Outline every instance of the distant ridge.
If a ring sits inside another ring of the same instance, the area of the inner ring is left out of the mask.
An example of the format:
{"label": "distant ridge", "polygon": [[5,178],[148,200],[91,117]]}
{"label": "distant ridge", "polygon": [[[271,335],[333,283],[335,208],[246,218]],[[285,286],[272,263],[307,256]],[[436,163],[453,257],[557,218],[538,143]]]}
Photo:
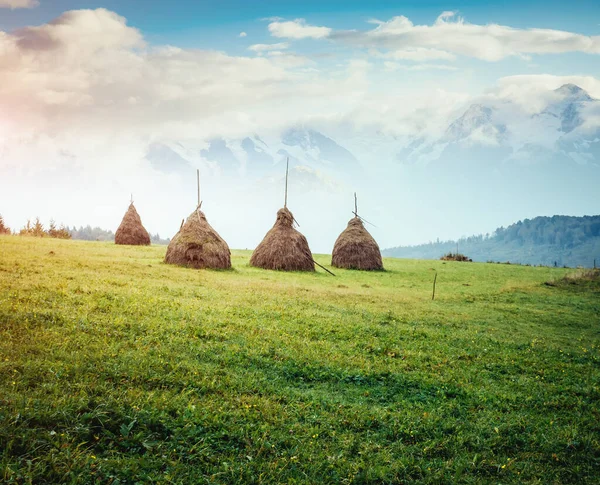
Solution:
{"label": "distant ridge", "polygon": [[494,261],[536,265],[577,267],[575,266],[592,267],[595,261],[600,267],[600,215],[578,217],[572,216],[555,215],[551,217],[539,217],[523,220],[509,226],[496,229],[492,235],[480,235],[462,238],[457,241],[439,241],[413,246],[403,246],[385,249],[381,252],[384,256],[391,257],[419,259],[439,259],[443,254],[456,251],[458,243],[458,251],[479,262]]}

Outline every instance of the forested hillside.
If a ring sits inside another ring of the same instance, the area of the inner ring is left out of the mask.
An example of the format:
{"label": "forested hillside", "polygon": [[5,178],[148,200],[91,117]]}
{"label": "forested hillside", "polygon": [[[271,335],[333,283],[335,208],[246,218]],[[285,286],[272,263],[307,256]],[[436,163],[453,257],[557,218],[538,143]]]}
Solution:
{"label": "forested hillside", "polygon": [[500,226],[493,234],[473,236],[455,241],[431,242],[423,245],[390,248],[383,251],[383,255],[403,258],[436,259],[449,252],[459,252],[468,256],[475,261],[495,261],[537,265],[579,266],[592,267],[596,258],[596,264],[600,266],[600,215],[582,217],[566,216],[538,217],[517,222],[505,228]]}
{"label": "forested hillside", "polygon": [[[92,227],[89,225],[78,228],[74,226],[71,228],[67,228],[73,239],[95,241],[114,241],[115,236],[113,232],[109,230],[105,230],[99,227]],[[151,240],[153,244],[161,244],[165,245],[169,243],[170,239],[162,239],[158,233],[156,234],[150,234]]]}

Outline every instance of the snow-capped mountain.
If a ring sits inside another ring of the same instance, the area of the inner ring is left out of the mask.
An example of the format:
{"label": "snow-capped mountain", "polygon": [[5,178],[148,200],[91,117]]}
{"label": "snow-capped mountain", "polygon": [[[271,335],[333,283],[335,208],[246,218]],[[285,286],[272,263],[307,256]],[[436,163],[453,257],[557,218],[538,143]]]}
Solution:
{"label": "snow-capped mountain", "polygon": [[202,167],[212,173],[260,179],[281,173],[281,165],[289,157],[290,167],[304,167],[337,179],[351,179],[362,176],[362,167],[403,165],[427,167],[432,164],[439,168],[496,169],[507,164],[532,165],[548,163],[598,165],[600,158],[600,102],[575,84],[565,84],[557,89],[541,93],[542,101],[533,113],[514,98],[485,96],[471,103],[434,136],[425,132],[399,137],[381,133],[353,133],[343,128],[332,127],[328,133],[305,126],[289,128],[278,135],[254,135],[239,139],[215,138],[193,144],[176,141],[155,142],[149,146],[146,158],[156,170],[167,173],[188,171],[194,167]]}
{"label": "snow-capped mountain", "polygon": [[503,124],[494,121],[492,108],[478,104],[472,104],[464,114],[449,125],[446,131],[444,139],[448,142],[459,142],[465,140],[469,140],[472,142],[482,142],[486,141],[489,144],[499,144],[503,142],[506,136],[507,127]]}
{"label": "snow-capped mountain", "polygon": [[471,104],[462,115],[450,122],[443,136],[433,140],[417,136],[399,152],[402,156],[402,163],[414,164],[445,163],[480,161],[488,164],[505,162],[536,163],[553,160],[581,163],[598,163],[600,128],[597,115],[600,110],[600,102],[591,97],[586,91],[573,84],[566,84],[548,94],[544,108],[534,113],[530,113],[512,99],[491,99],[484,103]]}
{"label": "snow-capped mountain", "polygon": [[565,84],[554,91],[558,98],[556,102],[550,103],[541,114],[554,117],[560,122],[560,131],[567,133],[572,131],[583,124],[584,120],[581,113],[588,107],[590,103],[595,101],[586,91],[573,84]]}
{"label": "snow-capped mountain", "polygon": [[299,166],[336,174],[351,174],[361,170],[361,165],[353,154],[331,138],[316,130],[302,127],[294,127],[286,130],[279,136],[272,136],[264,139],[257,135],[240,139],[213,138],[204,143],[201,148],[186,146],[180,142],[155,142],[149,146],[146,158],[156,170],[168,173],[186,170],[193,166],[201,166],[220,173],[258,177],[270,175],[276,171],[281,171],[279,164],[289,158],[291,167]]}

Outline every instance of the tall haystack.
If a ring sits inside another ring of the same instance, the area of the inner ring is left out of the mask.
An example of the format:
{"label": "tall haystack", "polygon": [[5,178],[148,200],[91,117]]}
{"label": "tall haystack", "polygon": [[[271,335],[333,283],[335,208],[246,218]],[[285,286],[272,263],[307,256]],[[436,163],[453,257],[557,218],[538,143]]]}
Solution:
{"label": "tall haystack", "polygon": [[365,228],[363,224],[363,220],[358,216],[357,203],[357,198],[355,192],[355,209],[353,213],[356,216],[349,221],[346,229],[340,234],[335,243],[332,254],[332,265],[339,268],[365,270],[383,270],[383,265],[380,250],[378,245],[371,235]]}
{"label": "tall haystack", "polygon": [[250,260],[250,265],[266,269],[289,271],[315,271],[314,261],[306,238],[293,227],[294,217],[285,206],[277,212],[277,219],[274,225],[254,251]]}
{"label": "tall haystack", "polygon": [[124,216],[122,221],[115,234],[115,243],[122,245],[150,245],[151,243],[149,234],[142,224],[141,219],[132,202],[131,202],[129,207]]}
{"label": "tall haystack", "polygon": [[174,264],[200,269],[208,268],[215,269],[227,269],[231,267],[230,249],[227,244],[209,224],[199,206],[187,219],[178,232],[169,243],[165,258],[165,263]]}

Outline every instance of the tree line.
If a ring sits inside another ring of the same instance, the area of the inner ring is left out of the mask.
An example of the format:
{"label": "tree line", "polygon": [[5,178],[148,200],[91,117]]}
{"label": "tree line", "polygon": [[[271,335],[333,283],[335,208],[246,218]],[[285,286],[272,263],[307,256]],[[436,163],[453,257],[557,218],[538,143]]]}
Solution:
{"label": "tree line", "polygon": [[[93,241],[114,241],[115,236],[114,232],[97,227],[89,226],[91,225],[70,228],[62,224],[58,227],[52,219],[46,229],[38,217],[33,221],[28,220],[25,226],[18,231],[14,233],[21,236],[42,237],[51,237],[65,239],[71,239]],[[170,239],[162,239],[158,233],[155,234],[150,234],[151,241],[155,244],[168,244]],[[10,228],[6,224],[0,213],[0,234],[13,234]]]}
{"label": "tree line", "polygon": [[437,241],[415,246],[402,246],[384,250],[383,254],[387,256],[407,258],[436,259],[449,252],[461,252],[476,261],[510,262],[524,264],[555,266],[577,266],[592,267],[595,261],[600,264],[600,215],[578,217],[557,215],[550,217],[541,216],[531,219],[525,219],[507,227],[500,227],[491,234],[482,234],[461,238],[457,240]]}
{"label": "tree line", "polygon": [[[71,239],[71,235],[67,228],[63,225],[57,226],[54,220],[50,221],[48,228],[45,227],[37,217],[33,223],[29,219],[26,224],[26,225],[17,232],[14,233],[21,236],[42,237],[49,237],[63,239]],[[0,234],[12,234],[11,229],[6,225],[2,215],[0,215]]]}

